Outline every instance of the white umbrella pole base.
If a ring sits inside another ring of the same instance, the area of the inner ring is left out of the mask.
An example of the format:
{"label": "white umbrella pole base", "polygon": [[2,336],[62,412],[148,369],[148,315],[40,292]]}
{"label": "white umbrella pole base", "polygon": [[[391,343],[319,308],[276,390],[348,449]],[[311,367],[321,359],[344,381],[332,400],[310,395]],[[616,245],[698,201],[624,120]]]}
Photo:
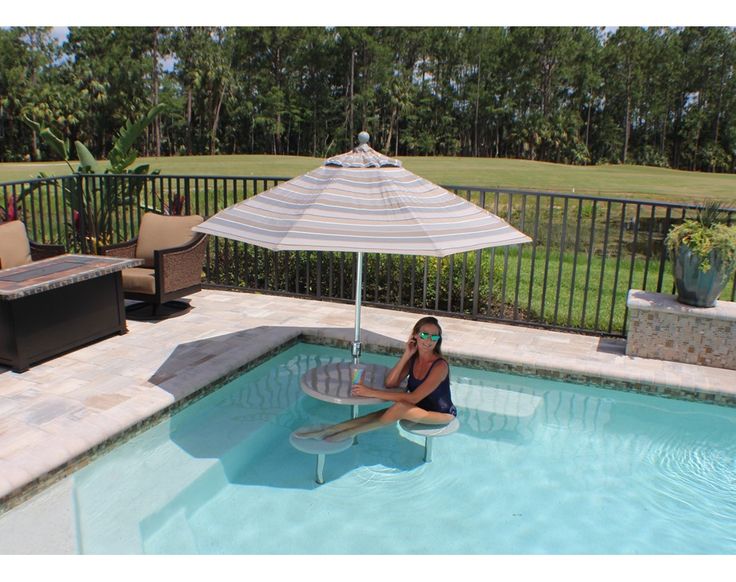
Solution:
{"label": "white umbrella pole base", "polygon": [[351,349],[351,355],[353,359],[353,364],[358,364],[362,353],[362,344],[358,341],[353,341]]}

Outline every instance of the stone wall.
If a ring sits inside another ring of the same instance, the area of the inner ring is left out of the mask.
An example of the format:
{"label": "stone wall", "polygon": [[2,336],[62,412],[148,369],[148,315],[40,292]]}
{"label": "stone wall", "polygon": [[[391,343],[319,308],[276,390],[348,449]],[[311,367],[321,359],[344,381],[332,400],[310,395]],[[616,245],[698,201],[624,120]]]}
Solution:
{"label": "stone wall", "polygon": [[631,289],[628,294],[627,305],[629,312],[629,320],[626,350],[627,355],[730,369],[736,369],[736,303],[719,300],[714,308],[699,308],[679,303],[673,295],[654,293]]}

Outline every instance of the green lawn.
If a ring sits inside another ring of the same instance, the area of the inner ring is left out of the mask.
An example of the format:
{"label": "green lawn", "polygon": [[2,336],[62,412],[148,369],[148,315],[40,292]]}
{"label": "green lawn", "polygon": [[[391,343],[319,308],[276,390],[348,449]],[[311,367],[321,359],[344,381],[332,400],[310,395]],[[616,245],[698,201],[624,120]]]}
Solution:
{"label": "green lawn", "polygon": [[[533,189],[600,196],[634,198],[649,200],[664,200],[680,203],[698,202],[707,199],[718,199],[736,207],[736,175],[693,172],[630,165],[572,166],[542,162],[504,159],[444,157],[401,157],[406,168],[434,182],[447,185]],[[168,175],[277,176],[292,177],[318,167],[324,160],[309,157],[253,155],[234,155],[230,156],[200,156],[140,159]],[[42,171],[52,175],[68,174],[66,163],[0,163],[0,182],[28,179],[36,176]]]}

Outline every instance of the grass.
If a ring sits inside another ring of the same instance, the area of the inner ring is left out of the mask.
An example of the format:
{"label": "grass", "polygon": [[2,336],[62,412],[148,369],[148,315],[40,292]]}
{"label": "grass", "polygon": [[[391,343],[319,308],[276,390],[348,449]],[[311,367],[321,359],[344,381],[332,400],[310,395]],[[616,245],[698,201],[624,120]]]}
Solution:
{"label": "grass", "polygon": [[[404,167],[427,179],[440,184],[482,187],[540,190],[619,198],[654,200],[682,203],[696,203],[708,199],[719,200],[736,207],[736,175],[694,172],[628,165],[572,166],[543,162],[505,159],[445,157],[401,157]],[[166,175],[277,176],[292,177],[308,171],[322,164],[323,159],[309,157],[254,155],[192,156],[157,158],[141,158],[138,162],[146,162]],[[0,163],[0,182],[30,179],[42,172],[52,175],[63,175],[70,172],[63,162],[43,163]]]}

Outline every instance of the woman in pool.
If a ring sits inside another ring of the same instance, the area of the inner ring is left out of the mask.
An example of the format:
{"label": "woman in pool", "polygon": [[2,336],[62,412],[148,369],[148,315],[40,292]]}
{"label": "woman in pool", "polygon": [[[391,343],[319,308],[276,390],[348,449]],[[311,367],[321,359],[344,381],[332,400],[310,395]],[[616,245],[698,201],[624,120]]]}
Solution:
{"label": "woman in pool", "polygon": [[348,439],[361,433],[377,429],[402,419],[427,424],[446,424],[453,420],[457,412],[451,400],[450,388],[449,367],[441,354],[442,330],[436,318],[430,316],[420,319],[415,325],[400,359],[386,377],[385,388],[397,388],[406,377],[408,392],[391,392],[366,386],[361,383],[355,384],[352,389],[353,396],[371,397],[393,402],[390,407],[338,424],[318,429],[297,433],[300,437],[338,441]]}

